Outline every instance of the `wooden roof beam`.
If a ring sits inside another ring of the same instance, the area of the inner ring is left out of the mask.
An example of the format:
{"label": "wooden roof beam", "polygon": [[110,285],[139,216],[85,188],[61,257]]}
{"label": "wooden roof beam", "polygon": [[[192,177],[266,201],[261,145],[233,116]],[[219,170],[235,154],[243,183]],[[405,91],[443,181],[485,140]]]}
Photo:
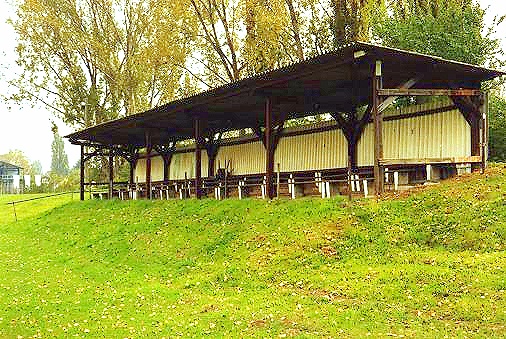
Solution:
{"label": "wooden roof beam", "polygon": [[403,89],[400,88],[396,89],[378,89],[378,96],[388,96],[386,97],[395,96],[478,96],[482,93],[480,90],[472,89]]}

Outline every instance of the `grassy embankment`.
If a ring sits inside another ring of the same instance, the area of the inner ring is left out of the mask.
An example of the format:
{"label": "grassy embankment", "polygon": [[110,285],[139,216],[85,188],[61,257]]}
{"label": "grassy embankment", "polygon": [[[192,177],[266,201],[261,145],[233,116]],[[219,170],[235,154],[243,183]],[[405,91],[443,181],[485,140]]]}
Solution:
{"label": "grassy embankment", "polygon": [[68,196],[17,205],[19,221],[13,223],[12,206],[3,205],[13,196],[0,199],[0,337],[64,337],[77,336],[97,338],[204,336],[217,337],[365,337],[506,337],[506,272],[506,168],[494,167],[485,176],[473,175],[422,190],[395,200],[361,200],[349,205],[344,198],[283,200],[270,202],[255,199],[218,201],[71,201]]}

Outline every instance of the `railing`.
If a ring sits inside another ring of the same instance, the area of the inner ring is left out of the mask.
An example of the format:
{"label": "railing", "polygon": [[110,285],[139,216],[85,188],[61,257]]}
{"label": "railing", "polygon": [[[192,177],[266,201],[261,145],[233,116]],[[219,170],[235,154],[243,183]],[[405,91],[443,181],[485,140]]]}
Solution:
{"label": "railing", "polygon": [[[285,196],[294,199],[303,195],[317,195],[327,199],[333,195],[342,194],[343,188],[350,184],[347,173],[341,171],[322,171],[299,173],[276,173],[273,177],[273,185],[276,197]],[[250,196],[256,196],[264,198],[268,195],[266,189],[266,178],[262,173],[257,175],[235,176],[203,178],[201,188],[205,196],[213,197],[219,200],[234,196],[240,199]],[[151,197],[155,199],[161,199],[165,200],[170,198],[185,199],[196,195],[195,181],[191,179],[182,179],[163,182],[151,182],[151,192],[147,191],[146,183],[140,183],[131,185],[126,183],[119,183],[121,187],[114,183],[113,197],[123,200]],[[368,197],[368,182],[372,181],[372,171],[355,172],[351,180],[353,194],[363,194]],[[91,198],[105,199],[109,197],[109,188],[108,183],[95,183],[94,188],[101,188],[89,192]]]}
{"label": "railing", "polygon": [[[368,197],[375,193],[371,189],[374,178],[372,167],[366,167],[352,173],[349,178],[345,169],[311,171],[305,172],[282,172],[274,174],[273,178],[274,196],[279,197],[287,197],[294,199],[303,196],[319,196],[326,198],[337,195],[347,195],[351,198],[360,196]],[[202,178],[202,184],[201,189],[206,196],[221,200],[232,196],[242,199],[249,196],[255,196],[264,198],[268,196],[266,178],[262,173],[253,175],[232,175]],[[113,197],[123,200],[145,198],[150,197],[154,199],[183,199],[196,196],[195,179],[180,179],[164,182],[160,181],[152,182],[151,187],[151,192],[147,191],[146,183],[129,184],[124,182],[114,184]],[[432,165],[421,166],[417,165],[410,168],[402,166],[390,166],[385,168],[384,187],[386,191],[396,191],[407,185],[414,185],[439,180],[432,177]],[[90,190],[90,198],[94,197],[101,199],[109,198],[109,183],[93,183],[88,185],[93,186],[95,190]],[[439,165],[436,167],[441,170],[452,168],[456,175],[455,167]]]}

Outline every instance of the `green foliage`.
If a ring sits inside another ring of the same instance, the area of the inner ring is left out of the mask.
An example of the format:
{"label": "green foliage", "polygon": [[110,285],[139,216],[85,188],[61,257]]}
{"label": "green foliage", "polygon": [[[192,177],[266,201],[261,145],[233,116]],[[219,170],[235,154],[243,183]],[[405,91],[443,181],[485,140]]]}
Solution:
{"label": "green foliage", "polygon": [[18,78],[10,82],[20,90],[12,99],[19,101],[25,100],[44,104],[70,126],[86,127],[116,118],[121,114],[127,115],[145,110],[174,97],[181,75],[181,64],[185,64],[187,36],[179,34],[188,23],[181,1],[127,1],[96,0],[88,1],[60,0],[51,1],[37,0],[19,1],[16,20],[12,23],[18,35],[18,63],[23,71]]}
{"label": "green foliage", "polygon": [[43,176],[43,183],[41,188],[42,192],[67,192],[76,191],[79,189],[80,177],[80,169],[73,168],[65,175],[60,175],[55,172],[51,171]]}
{"label": "green foliage", "polygon": [[374,35],[386,45],[393,47],[439,56],[448,59],[479,65],[483,65],[496,57],[500,50],[498,40],[491,38],[490,34],[482,35],[486,28],[484,22],[484,11],[478,4],[474,4],[470,1],[453,0],[447,1],[435,0],[426,2],[412,1],[405,2],[392,2],[386,15],[374,25]]}
{"label": "green foliage", "polygon": [[[246,337],[393,337],[504,337],[506,277],[504,273],[506,240],[505,167],[501,165],[487,171],[486,176],[466,176],[398,200],[359,200],[349,204],[343,198],[265,201],[256,199],[237,200],[103,201],[70,202],[68,196],[48,200],[17,205],[20,222],[12,223],[12,205],[0,210],[0,287],[0,300],[4,306],[0,312],[0,336],[80,336],[118,338],[129,337]],[[0,197],[0,203],[13,199]]]}
{"label": "green foliage", "polygon": [[103,0],[81,1],[59,0],[55,1],[25,0],[18,4],[18,19],[12,24],[19,35],[18,62],[24,71],[11,83],[20,89],[13,99],[43,103],[71,126],[85,127],[144,110],[168,101],[177,96],[185,96],[202,89],[238,80],[246,76],[297,61],[354,40],[380,41],[388,45],[478,64],[492,61],[498,51],[498,42],[488,35],[482,36],[484,11],[469,0],[394,1],[376,0],[223,0],[207,1],[201,0],[119,1]]}
{"label": "green foliage", "polygon": [[52,132],[54,138],[51,147],[51,172],[59,176],[66,176],[69,172],[69,168],[68,157],[65,151],[64,144],[63,140],[56,130]]}
{"label": "green foliage", "polygon": [[43,171],[42,166],[42,164],[37,160],[36,160],[32,162],[30,166],[32,170],[32,173],[30,174],[37,175],[41,175]]}
{"label": "green foliage", "polygon": [[378,14],[379,11],[384,8],[385,0],[331,0],[329,5],[332,14],[331,25],[334,41],[334,47],[338,48],[344,44],[354,41],[370,41],[370,35],[371,25],[373,21],[373,16]]}
{"label": "green foliage", "polygon": [[491,95],[489,101],[489,150],[490,160],[495,161],[506,161],[506,99],[496,95]]}
{"label": "green foliage", "polygon": [[21,150],[9,150],[9,152],[3,155],[0,155],[0,160],[2,160],[6,162],[20,167],[23,168],[23,173],[28,174],[32,174],[30,161],[26,156]]}

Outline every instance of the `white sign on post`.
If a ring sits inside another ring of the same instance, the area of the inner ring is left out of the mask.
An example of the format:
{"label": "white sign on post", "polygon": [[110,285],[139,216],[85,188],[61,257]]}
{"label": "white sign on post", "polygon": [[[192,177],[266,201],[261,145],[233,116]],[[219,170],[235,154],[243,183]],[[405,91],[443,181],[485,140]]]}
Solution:
{"label": "white sign on post", "polygon": [[31,176],[29,175],[24,175],[24,183],[25,187],[30,187],[31,185]]}
{"label": "white sign on post", "polygon": [[19,189],[20,185],[20,175],[13,175],[13,188],[15,189]]}

